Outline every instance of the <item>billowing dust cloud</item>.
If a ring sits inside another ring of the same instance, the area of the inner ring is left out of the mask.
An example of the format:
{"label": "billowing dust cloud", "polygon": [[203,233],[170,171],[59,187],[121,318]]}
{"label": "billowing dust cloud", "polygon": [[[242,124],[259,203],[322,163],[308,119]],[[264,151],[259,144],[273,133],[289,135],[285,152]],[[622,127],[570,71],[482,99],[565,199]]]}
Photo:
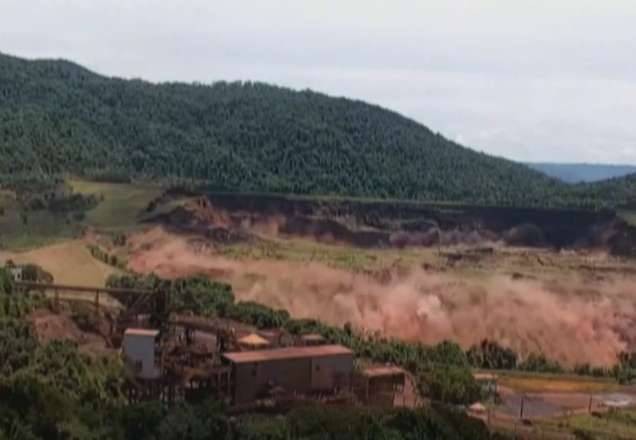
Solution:
{"label": "billowing dust cloud", "polygon": [[300,264],[272,261],[237,261],[214,255],[203,255],[194,251],[185,240],[156,236],[152,248],[141,246],[128,263],[133,270],[170,277],[204,274],[232,282],[238,299],[259,301],[273,307],[286,309],[295,317],[311,317],[339,325],[349,322],[357,328],[403,339],[433,343],[448,339],[467,347],[487,338],[509,347],[523,355],[542,352],[547,356],[569,365],[586,362],[596,365],[612,365],[620,351],[631,349],[636,337],[636,300],[632,294],[636,283],[624,281],[591,283],[573,279],[549,283],[526,280],[513,280],[503,276],[463,279],[456,276],[419,270],[408,274],[395,275],[387,282],[380,282],[370,277],[311,263]]}

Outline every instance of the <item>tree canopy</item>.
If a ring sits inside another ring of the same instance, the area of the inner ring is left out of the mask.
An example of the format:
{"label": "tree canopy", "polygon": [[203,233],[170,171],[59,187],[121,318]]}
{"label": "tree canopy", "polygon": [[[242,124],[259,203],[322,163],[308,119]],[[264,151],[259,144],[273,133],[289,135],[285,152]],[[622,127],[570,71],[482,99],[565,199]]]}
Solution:
{"label": "tree canopy", "polygon": [[468,202],[472,203],[534,206],[597,203],[569,186],[520,164],[474,151],[449,140],[414,121],[381,107],[345,98],[335,98],[308,90],[300,91],[254,82],[219,82],[209,85],[173,83],[158,84],[100,76],[70,62],[45,60],[29,61],[0,54],[0,174],[11,180],[23,174],[36,178],[66,173],[117,180],[135,178],[168,179],[190,179],[217,190],[254,191]]}

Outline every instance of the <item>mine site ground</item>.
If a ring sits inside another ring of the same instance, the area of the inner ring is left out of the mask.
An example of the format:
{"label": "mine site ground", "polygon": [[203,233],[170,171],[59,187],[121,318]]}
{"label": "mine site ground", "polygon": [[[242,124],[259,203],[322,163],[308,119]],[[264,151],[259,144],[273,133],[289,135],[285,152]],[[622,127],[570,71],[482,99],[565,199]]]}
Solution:
{"label": "mine site ground", "polygon": [[[1,195],[8,213],[2,219],[0,261],[12,260],[18,264],[35,263],[53,275],[57,283],[102,287],[109,275],[123,272],[152,273],[168,278],[202,275],[231,283],[238,298],[288,310],[295,317],[317,318],[333,325],[352,324],[357,330],[413,341],[432,343],[450,339],[466,348],[487,338],[524,354],[539,352],[570,367],[584,363],[599,366],[612,366],[621,351],[636,350],[636,270],[630,258],[614,255],[604,244],[563,246],[560,250],[551,245],[528,246],[507,244],[500,234],[488,233],[474,225],[436,232],[437,236],[402,232],[382,235],[381,229],[362,225],[350,214],[320,217],[289,212],[266,212],[220,205],[200,195],[165,194],[158,186],[100,183],[70,180],[75,191],[100,195],[103,199],[78,225],[42,212],[24,225],[11,211],[11,195]],[[629,409],[616,413],[599,410],[602,401],[620,399],[636,404],[636,389],[608,380],[571,376],[497,372],[502,401],[488,410],[489,421],[503,429],[533,430],[549,438],[563,426],[592,428],[608,438],[636,438],[636,414]],[[64,314],[32,316],[39,337],[76,339],[88,352],[106,349],[96,334],[81,330]],[[91,254],[90,245],[117,259],[117,265],[103,263]],[[516,426],[522,400],[526,418],[533,420],[531,426]]]}

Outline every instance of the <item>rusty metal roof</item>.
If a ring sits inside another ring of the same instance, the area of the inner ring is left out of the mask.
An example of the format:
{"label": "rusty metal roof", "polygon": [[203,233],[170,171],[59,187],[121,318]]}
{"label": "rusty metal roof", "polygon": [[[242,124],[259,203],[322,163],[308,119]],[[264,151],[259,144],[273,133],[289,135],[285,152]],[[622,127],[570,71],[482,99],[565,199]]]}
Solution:
{"label": "rusty metal roof", "polygon": [[291,347],[241,352],[224,353],[223,357],[233,363],[249,363],[289,359],[308,358],[322,357],[338,355],[353,355],[352,350],[340,345],[324,345],[320,346]]}
{"label": "rusty metal roof", "polygon": [[370,378],[381,377],[404,375],[406,371],[399,367],[395,366],[379,366],[377,367],[370,367],[362,371],[362,375]]}

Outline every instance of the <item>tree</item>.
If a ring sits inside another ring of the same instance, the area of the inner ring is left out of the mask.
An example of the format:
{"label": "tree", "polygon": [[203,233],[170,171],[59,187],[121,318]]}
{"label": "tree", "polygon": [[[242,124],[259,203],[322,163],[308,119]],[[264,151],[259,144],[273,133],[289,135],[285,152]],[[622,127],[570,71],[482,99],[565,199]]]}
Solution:
{"label": "tree", "polygon": [[0,294],[12,294],[14,285],[13,277],[9,271],[4,268],[0,268]]}
{"label": "tree", "polygon": [[418,389],[424,395],[428,396],[432,399],[443,403],[462,404],[469,404],[478,400],[480,396],[480,388],[472,376],[470,369],[453,366],[437,366],[431,370],[420,374],[418,378]]}

